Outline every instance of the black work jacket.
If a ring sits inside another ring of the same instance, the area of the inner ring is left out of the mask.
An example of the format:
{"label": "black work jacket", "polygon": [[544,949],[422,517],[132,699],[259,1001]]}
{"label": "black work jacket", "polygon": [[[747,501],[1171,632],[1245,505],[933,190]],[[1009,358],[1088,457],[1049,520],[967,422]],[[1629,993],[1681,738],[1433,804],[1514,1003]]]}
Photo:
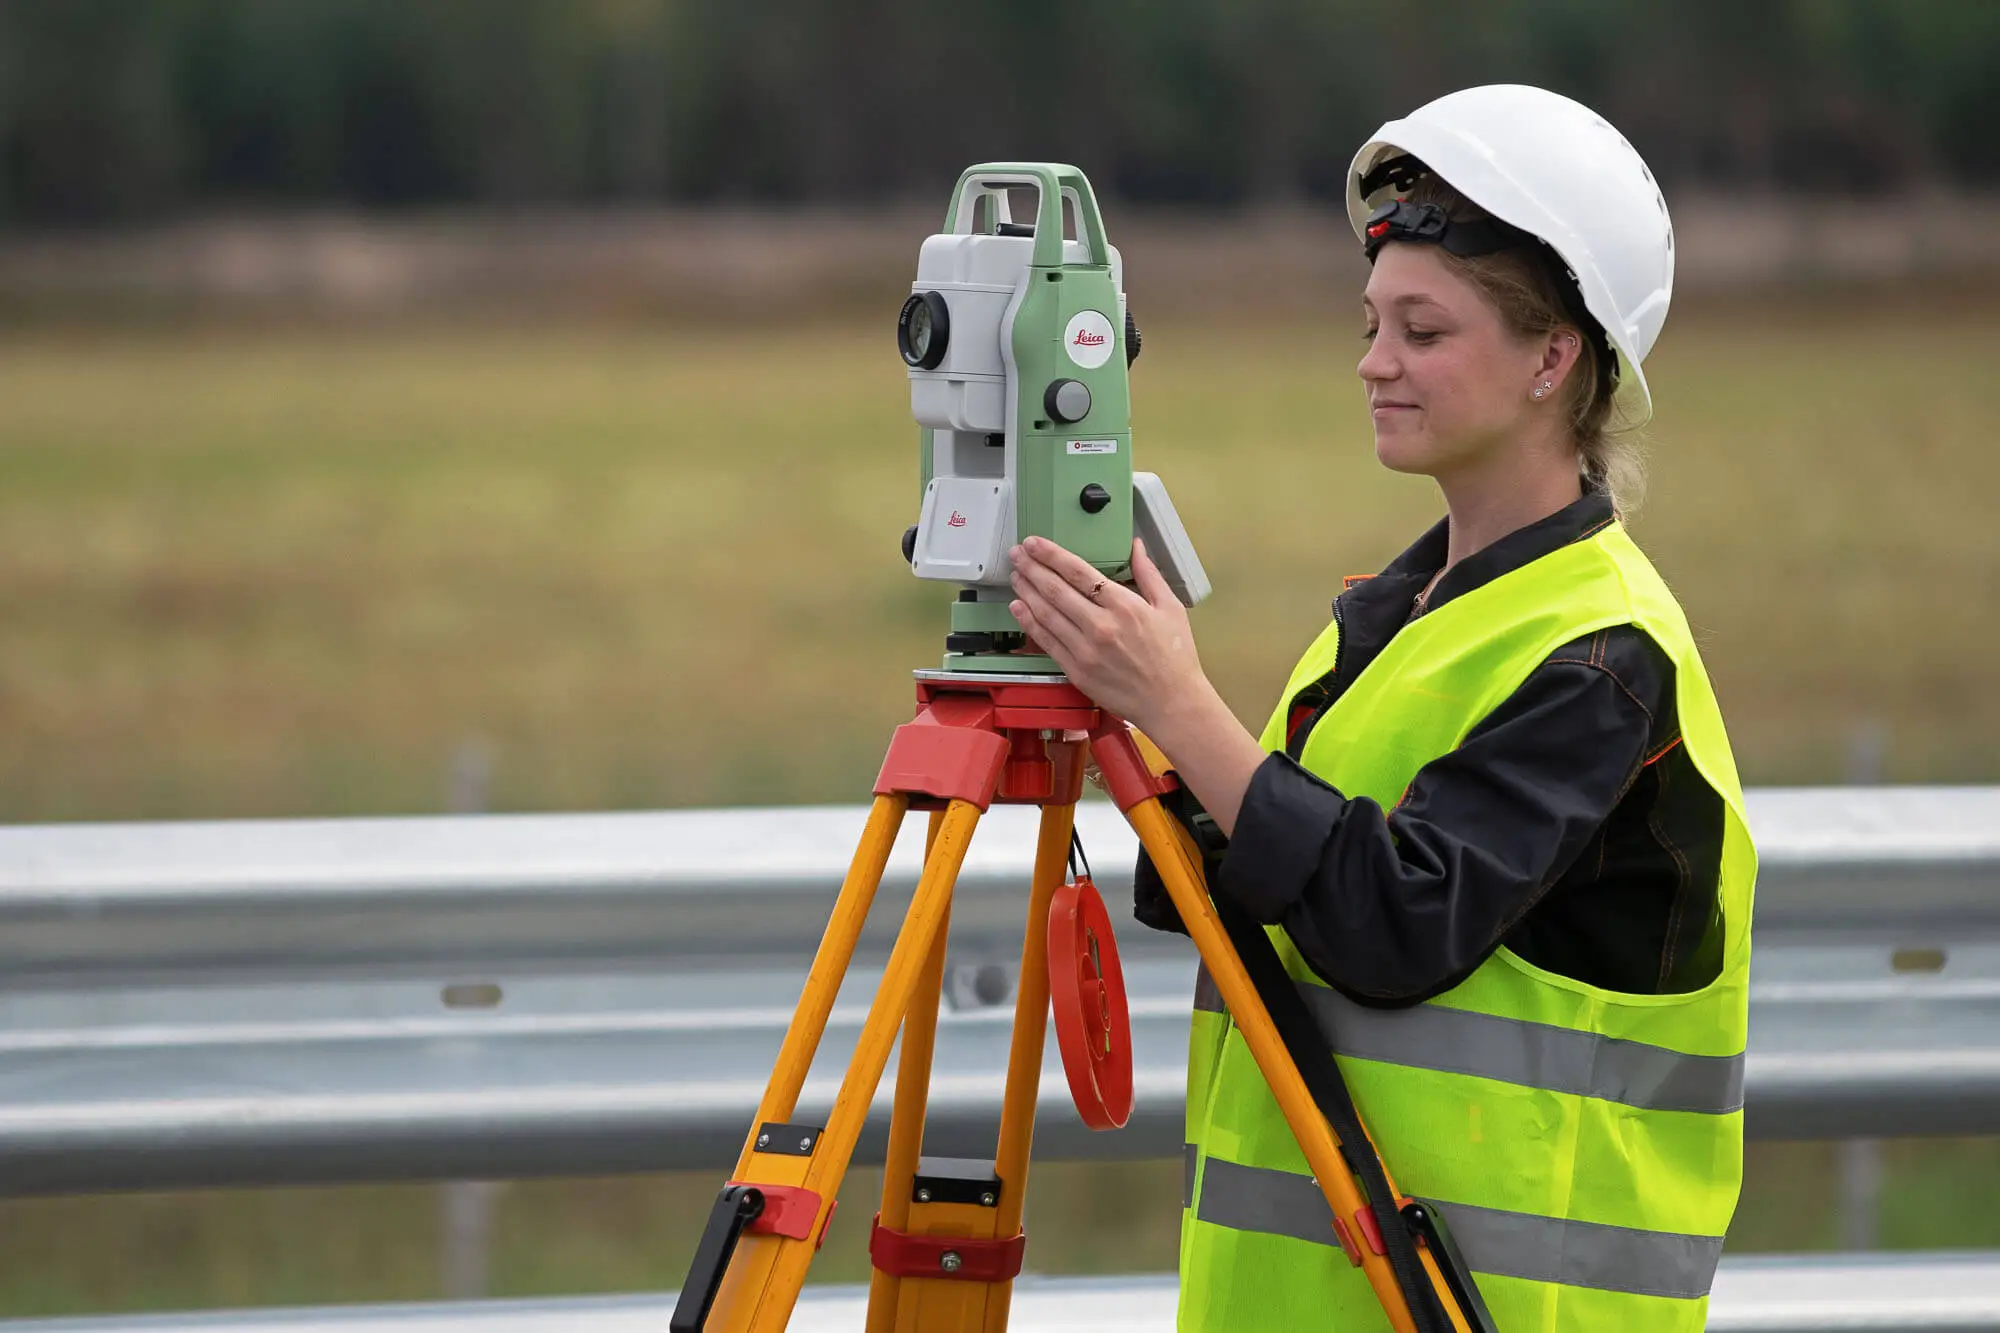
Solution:
{"label": "black work jacket", "polygon": [[[1262,923],[1283,926],[1308,964],[1331,985],[1365,1005],[1415,1004],[1458,985],[1503,944],[1537,967],[1607,989],[1637,994],[1695,990],[1717,976],[1722,961],[1718,895],[1724,808],[1679,745],[1672,662],[1649,636],[1630,626],[1611,627],[1558,648],[1454,750],[1424,765],[1393,812],[1365,797],[1348,798],[1296,762],[1312,726],[1417,613],[1413,601],[1446,560],[1449,520],[1437,524],[1377,576],[1354,582],[1335,601],[1344,639],[1338,669],[1304,689],[1289,710],[1287,746],[1255,770],[1232,837],[1225,841],[1185,793],[1176,813],[1204,839],[1210,891],[1228,895]],[[1461,561],[1438,581],[1428,611],[1613,522],[1609,497],[1595,492]],[[1155,929],[1183,929],[1153,865],[1142,850],[1135,878],[1135,916]]]}

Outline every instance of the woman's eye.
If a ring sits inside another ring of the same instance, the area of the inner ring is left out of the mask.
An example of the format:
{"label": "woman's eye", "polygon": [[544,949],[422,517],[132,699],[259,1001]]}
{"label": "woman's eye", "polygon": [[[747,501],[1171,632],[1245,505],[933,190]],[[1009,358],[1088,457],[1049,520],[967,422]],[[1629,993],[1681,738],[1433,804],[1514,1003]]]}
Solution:
{"label": "woman's eye", "polygon": [[1378,329],[1372,326],[1365,329],[1361,335],[1364,340],[1371,341],[1377,336]]}
{"label": "woman's eye", "polygon": [[1427,344],[1435,341],[1439,335],[1438,331],[1412,328],[1406,331],[1406,337],[1410,342],[1421,345]]}

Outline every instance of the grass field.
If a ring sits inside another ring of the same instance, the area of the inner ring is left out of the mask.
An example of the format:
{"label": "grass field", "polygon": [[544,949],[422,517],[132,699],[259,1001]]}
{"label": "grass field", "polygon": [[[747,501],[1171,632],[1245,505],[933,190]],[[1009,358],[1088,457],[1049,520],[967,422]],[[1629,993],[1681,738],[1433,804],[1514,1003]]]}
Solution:
{"label": "grass field", "polygon": [[[0,808],[17,820],[422,811],[439,805],[448,753],[470,735],[496,747],[498,806],[531,809],[855,799],[908,700],[906,669],[936,655],[947,593],[911,580],[894,551],[917,498],[900,369],[879,327],[712,335],[576,330],[456,334],[17,337],[0,345]],[[2000,693],[1988,688],[1989,594],[2000,582],[1991,497],[1999,493],[2000,327],[1911,315],[1707,322],[1697,313],[1673,327],[1652,368],[1660,399],[1652,495],[1635,528],[1681,593],[1700,634],[1750,782],[1837,779],[1856,722],[1888,726],[1891,777],[1932,780],[2000,777]],[[1377,568],[1436,512],[1428,483],[1386,474],[1373,462],[1351,366],[1360,346],[1342,319],[1335,328],[1155,327],[1136,372],[1138,459],[1166,476],[1218,589],[1195,616],[1206,666],[1243,717],[1259,719],[1342,574]]]}
{"label": "grass field", "polygon": [[[0,348],[0,814],[11,821],[435,811],[454,749],[478,738],[497,756],[493,806],[512,810],[860,800],[910,696],[907,670],[936,656],[947,593],[912,581],[893,551],[916,506],[913,433],[884,322],[712,333],[596,327],[358,331],[13,331]],[[2000,780],[2000,694],[1989,687],[2000,548],[1989,510],[2000,489],[2000,327],[1976,309],[1678,313],[1655,360],[1654,484],[1634,529],[1683,596],[1711,666],[1748,782],[1840,781],[1857,736],[1879,729],[1892,781]],[[1345,313],[1322,327],[1157,323],[1134,375],[1138,461],[1166,477],[1217,587],[1194,617],[1206,667],[1245,721],[1258,721],[1344,574],[1376,569],[1437,513],[1431,488],[1375,466],[1352,367],[1361,346]],[[403,1188],[0,1203],[0,1313],[416,1296],[435,1292],[435,1194]],[[505,1198],[496,1245],[496,1284],[516,1292],[663,1286],[678,1277],[710,1179],[517,1184]],[[1046,1271],[1170,1266],[1178,1164],[1041,1168],[1034,1262]],[[1884,1229],[1891,1245],[2000,1245],[2000,1152],[1982,1143],[1896,1147]],[[1830,1148],[1765,1146],[1754,1152],[1736,1248],[1829,1245]],[[858,1276],[867,1206],[848,1206],[824,1275]]]}

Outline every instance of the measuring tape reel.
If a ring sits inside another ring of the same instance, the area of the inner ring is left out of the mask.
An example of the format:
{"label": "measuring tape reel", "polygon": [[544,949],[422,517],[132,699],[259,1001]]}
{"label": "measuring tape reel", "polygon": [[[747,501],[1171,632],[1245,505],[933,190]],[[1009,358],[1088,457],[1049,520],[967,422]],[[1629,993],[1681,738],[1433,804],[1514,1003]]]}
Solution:
{"label": "measuring tape reel", "polygon": [[1047,930],[1049,991],[1057,1040],[1072,1097],[1085,1124],[1095,1130],[1121,1128],[1128,1122],[1133,1104],[1133,1059],[1128,1001],[1111,921],[1084,861],[1081,874],[1075,872],[1082,845],[1072,837],[1072,876],[1053,894]]}

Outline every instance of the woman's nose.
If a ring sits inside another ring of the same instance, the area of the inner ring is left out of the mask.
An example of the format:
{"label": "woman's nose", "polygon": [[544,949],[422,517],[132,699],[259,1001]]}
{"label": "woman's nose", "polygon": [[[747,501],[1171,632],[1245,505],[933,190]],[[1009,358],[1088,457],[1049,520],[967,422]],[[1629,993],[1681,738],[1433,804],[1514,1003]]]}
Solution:
{"label": "woman's nose", "polygon": [[1378,336],[1369,341],[1367,349],[1357,365],[1357,373],[1364,383],[1391,380],[1399,374],[1399,368],[1385,338]]}

